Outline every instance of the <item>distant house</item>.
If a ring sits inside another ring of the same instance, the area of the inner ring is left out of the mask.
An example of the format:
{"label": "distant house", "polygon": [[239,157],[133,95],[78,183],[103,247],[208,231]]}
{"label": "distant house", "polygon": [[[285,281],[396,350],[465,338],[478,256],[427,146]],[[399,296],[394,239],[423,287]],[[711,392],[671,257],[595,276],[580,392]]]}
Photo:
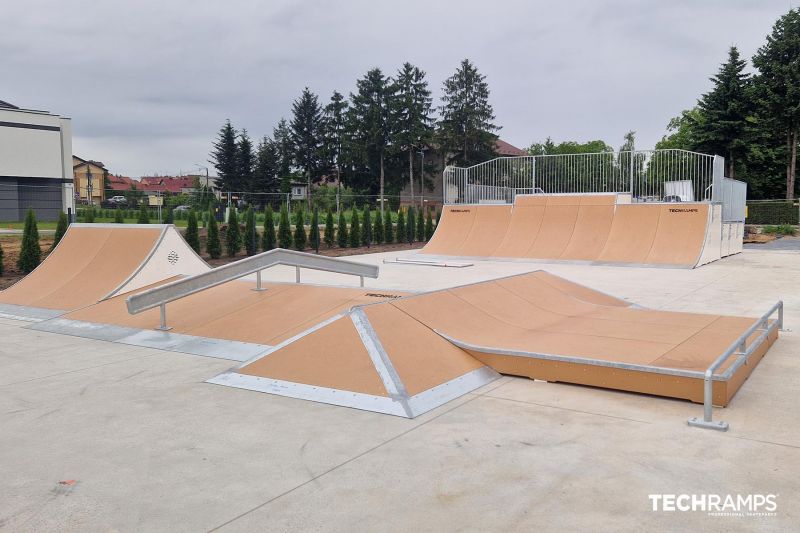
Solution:
{"label": "distant house", "polygon": [[109,174],[103,163],[98,161],[84,159],[74,155],[72,156],[73,168],[73,178],[77,196],[80,201],[97,205],[105,200],[105,184]]}
{"label": "distant house", "polygon": [[[131,178],[126,176],[121,176],[110,174],[109,173],[107,181],[108,188],[111,191],[119,191],[121,192],[133,190],[133,187],[139,188],[139,183]],[[111,195],[110,191],[108,195]]]}
{"label": "distant house", "polygon": [[526,156],[530,155],[526,150],[520,149],[516,147],[501,139],[497,139],[495,145],[495,149],[499,157],[513,157]]}
{"label": "distant house", "polygon": [[178,194],[185,193],[192,193],[197,190],[198,176],[190,175],[188,176],[179,176],[175,177],[169,176],[148,176],[140,178],[140,185],[138,189],[149,192],[154,192]]}
{"label": "distant house", "polygon": [[291,200],[304,200],[307,198],[307,194],[308,190],[307,183],[303,182],[291,182]]}

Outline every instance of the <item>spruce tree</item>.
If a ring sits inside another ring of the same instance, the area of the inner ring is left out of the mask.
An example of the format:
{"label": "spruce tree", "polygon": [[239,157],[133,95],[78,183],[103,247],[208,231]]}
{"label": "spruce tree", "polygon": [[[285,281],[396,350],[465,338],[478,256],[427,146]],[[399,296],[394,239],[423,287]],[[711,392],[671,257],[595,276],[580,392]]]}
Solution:
{"label": "spruce tree", "polygon": [[226,234],[226,252],[229,257],[235,257],[242,245],[242,240],[237,213],[235,208],[231,206],[228,211],[227,227]]}
{"label": "spruce tree", "polygon": [[494,132],[500,129],[492,122],[495,118],[492,107],[489,103],[489,88],[485,78],[469,60],[464,59],[454,75],[445,80],[443,87],[442,105],[439,109],[440,116],[438,138],[444,153],[450,153],[454,155],[445,161],[446,166],[454,163],[464,167],[496,157],[495,143],[497,138]]}
{"label": "spruce tree", "polygon": [[420,242],[425,242],[425,225],[424,227],[425,222],[422,208],[417,209],[416,232],[416,240]]}
{"label": "spruce tree", "polygon": [[407,213],[406,228],[406,232],[405,241],[410,244],[414,242],[416,235],[416,220],[415,213],[413,207],[409,207]]}
{"label": "spruce tree", "polygon": [[258,253],[258,237],[256,229],[256,217],[252,206],[249,206],[245,215],[245,226],[243,238],[245,250],[247,256],[252,256]]}
{"label": "spruce tree", "polygon": [[307,236],[305,228],[305,223],[304,214],[302,208],[299,206],[295,214],[295,227],[293,243],[296,250],[301,251],[305,250],[307,243]]}
{"label": "spruce tree", "polygon": [[349,244],[351,248],[358,248],[361,242],[361,235],[359,222],[358,211],[356,207],[354,206],[351,213],[351,220],[349,232],[350,232],[349,239]]}
{"label": "spruce tree", "polygon": [[[377,244],[383,243],[385,239],[384,235],[383,222],[383,218],[380,210],[376,210],[375,214],[375,218],[373,230],[373,242]],[[387,211],[387,216],[389,214]]]}
{"label": "spruce tree", "polygon": [[19,270],[27,274],[31,272],[38,266],[41,261],[41,252],[38,229],[35,214],[32,208],[29,208],[26,215],[20,252],[17,264]]}
{"label": "spruce tree", "polygon": [[124,210],[120,209],[115,209],[115,211],[114,222],[118,224],[123,224],[124,222]]}
{"label": "spruce tree", "polygon": [[329,102],[325,107],[323,113],[323,159],[326,166],[334,169],[336,173],[337,183],[341,184],[341,174],[343,154],[349,135],[346,118],[349,104],[341,93],[335,90]]}
{"label": "spruce tree", "polygon": [[140,203],[140,209],[138,215],[137,223],[142,224],[150,224],[150,216],[149,211],[145,203]]}
{"label": "spruce tree", "polygon": [[222,251],[219,233],[219,229],[215,214],[210,211],[208,220],[207,235],[206,250],[211,259],[218,259],[221,255]]}
{"label": "spruce tree", "polygon": [[267,136],[263,136],[256,149],[255,158],[255,162],[253,171],[252,186],[252,191],[273,193],[279,191],[278,168],[278,155],[276,142],[271,139]]}
{"label": "spruce tree", "polygon": [[267,251],[274,249],[276,244],[275,228],[273,211],[271,206],[267,206],[265,213],[262,238],[262,250]]}
{"label": "spruce tree", "polygon": [[431,213],[431,210],[428,210],[425,222],[425,226],[424,239],[427,242],[432,238],[434,231],[433,221]]}
{"label": "spruce tree", "polygon": [[340,248],[347,248],[349,241],[348,229],[345,215],[344,210],[340,210],[338,218],[337,231],[337,243]]}
{"label": "spruce tree", "polygon": [[327,211],[326,217],[324,237],[324,241],[327,247],[330,248],[332,247],[335,241],[335,232],[334,219],[333,214],[330,208]]}
{"label": "spruce tree", "polygon": [[217,140],[213,143],[213,147],[210,157],[211,162],[217,171],[218,181],[218,187],[223,191],[231,191],[236,190],[237,158],[237,135],[236,131],[232,126],[229,119],[219,130]]}
{"label": "spruce tree", "polygon": [[279,187],[279,192],[285,194],[291,192],[291,170],[294,154],[294,148],[291,131],[286,120],[282,118],[279,122],[277,127],[273,131],[273,136],[277,160],[277,171]]}
{"label": "spruce tree", "polygon": [[309,210],[311,207],[311,200],[310,196],[312,179],[315,179],[322,165],[323,153],[323,140],[322,109],[318,102],[318,97],[306,87],[299,98],[295,100],[292,106],[293,117],[291,123],[291,134],[294,147],[293,159],[297,166],[303,169],[307,185],[307,203]]}
{"label": "spruce tree", "polygon": [[399,211],[398,209],[397,219],[396,238],[396,242],[399,244],[406,242],[407,235],[404,212],[401,208]]}
{"label": "spruce tree", "polygon": [[54,237],[54,240],[51,248],[51,252],[56,247],[68,229],[69,223],[66,213],[62,212],[59,215],[59,217]]}
{"label": "spruce tree", "polygon": [[284,204],[281,208],[278,231],[278,247],[285,249],[290,249],[292,246],[292,235],[289,218],[288,211]]}
{"label": "spruce tree", "polygon": [[370,207],[368,203],[364,205],[362,220],[361,242],[363,246],[371,247],[372,242],[372,234],[373,230],[370,213]]}
{"label": "spruce tree", "polygon": [[236,145],[236,154],[235,161],[236,177],[233,181],[234,190],[239,191],[253,191],[253,171],[255,163],[252,143],[245,128],[240,133]]}
{"label": "spruce tree", "polygon": [[383,242],[391,245],[394,241],[394,229],[392,219],[392,211],[387,209],[383,223]]}
{"label": "spruce tree", "polygon": [[188,216],[187,227],[185,238],[187,243],[195,252],[200,253],[200,249],[199,232],[197,218],[195,211],[191,210]]}
{"label": "spruce tree", "polygon": [[314,208],[311,219],[310,226],[310,246],[314,249],[315,253],[319,253],[320,243],[319,218],[318,209]]}

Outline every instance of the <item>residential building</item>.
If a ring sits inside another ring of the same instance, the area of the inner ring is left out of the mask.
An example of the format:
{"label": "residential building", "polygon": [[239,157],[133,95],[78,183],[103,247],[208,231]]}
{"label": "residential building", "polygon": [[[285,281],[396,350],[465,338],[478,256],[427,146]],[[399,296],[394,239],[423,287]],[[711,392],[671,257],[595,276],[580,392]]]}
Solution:
{"label": "residential building", "polygon": [[76,196],[81,203],[95,205],[101,204],[105,199],[105,186],[109,173],[102,162],[91,160],[87,160],[74,155],[72,156],[73,168],[73,173]]}
{"label": "residential building", "polygon": [[188,194],[197,191],[198,183],[202,183],[206,179],[206,175],[187,175],[185,176],[148,176],[140,178],[140,184],[137,188],[143,191],[178,194],[184,193]]}
{"label": "residential building", "polygon": [[139,190],[140,184],[136,181],[129,177],[109,174],[107,180],[107,196],[117,195],[117,192],[131,191],[134,187]]}
{"label": "residential building", "polygon": [[71,160],[72,146],[71,119],[47,112],[20,108],[0,100],[0,221],[21,221],[28,209],[33,208],[38,219],[48,221],[56,220],[61,212],[75,213]]}

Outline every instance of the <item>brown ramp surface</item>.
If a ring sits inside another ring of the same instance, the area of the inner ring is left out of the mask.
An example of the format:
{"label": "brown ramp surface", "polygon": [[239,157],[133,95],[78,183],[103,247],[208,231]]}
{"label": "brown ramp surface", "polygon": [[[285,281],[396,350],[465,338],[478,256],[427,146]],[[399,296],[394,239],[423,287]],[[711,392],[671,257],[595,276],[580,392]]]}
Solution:
{"label": "brown ramp surface", "polygon": [[57,310],[71,310],[95,303],[107,296],[131,276],[147,258],[165,230],[166,226],[82,224],[72,224],[56,248],[38,268],[11,287],[0,293],[0,304]]}
{"label": "brown ramp surface", "polygon": [[662,205],[658,225],[652,246],[646,259],[645,263],[692,266],[696,265],[701,255],[708,227],[709,209],[709,204],[670,204]]}
{"label": "brown ramp surface", "polygon": [[621,204],[616,206],[615,214],[608,239],[598,258],[602,262],[645,263],[652,247],[661,213],[661,206],[654,204]]}
{"label": "brown ramp surface", "polygon": [[489,257],[495,255],[495,251],[500,243],[500,237],[508,231],[511,215],[512,205],[479,205],[472,207],[476,212],[473,224],[464,242],[458,250],[455,255],[464,256]]}
{"label": "brown ramp surface", "polygon": [[556,259],[561,256],[570,240],[577,220],[580,201],[578,196],[548,196],[543,219],[535,240],[531,248],[524,255],[529,258],[542,259]]}
{"label": "brown ramp surface", "polygon": [[526,253],[533,245],[538,234],[544,215],[546,204],[546,197],[538,195],[516,196],[512,209],[510,221],[504,237],[498,248],[494,251],[496,257],[524,257]]}
{"label": "brown ramp surface", "polygon": [[443,208],[440,219],[433,236],[427,245],[423,248],[422,252],[432,254],[455,255],[465,241],[473,225],[476,215],[476,206],[472,205],[464,206],[451,206]]}
{"label": "brown ramp surface", "polygon": [[576,221],[572,235],[559,259],[572,260],[596,260],[608,240],[615,212],[616,195],[587,195],[581,197]]}

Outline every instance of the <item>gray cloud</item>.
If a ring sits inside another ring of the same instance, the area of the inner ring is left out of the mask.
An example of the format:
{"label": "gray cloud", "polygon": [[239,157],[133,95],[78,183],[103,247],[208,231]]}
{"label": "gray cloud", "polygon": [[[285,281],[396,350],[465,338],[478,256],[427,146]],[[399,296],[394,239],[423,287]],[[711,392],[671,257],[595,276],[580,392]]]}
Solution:
{"label": "gray cloud", "polygon": [[521,148],[551,135],[556,141],[602,139],[618,147],[626,130],[637,130],[639,147],[650,147],[662,136],[668,119],[695,103],[733,43],[749,58],[762,43],[775,19],[789,8],[786,0],[637,1],[505,2],[450,1],[446,2],[304,1],[274,0],[267,2],[232,0],[225,2],[170,1],[6,0],[3,7],[4,29],[0,34],[0,98],[24,107],[47,109],[73,118],[75,153],[104,161],[112,171],[134,175],[186,171],[205,161],[215,132],[227,117],[256,137],[270,132],[277,121],[290,113],[291,102],[307,84],[325,102],[335,88],[345,94],[353,90],[356,78],[375,65],[392,74],[406,59],[427,71],[435,95],[462,58],[471,58],[488,79],[502,137]]}

